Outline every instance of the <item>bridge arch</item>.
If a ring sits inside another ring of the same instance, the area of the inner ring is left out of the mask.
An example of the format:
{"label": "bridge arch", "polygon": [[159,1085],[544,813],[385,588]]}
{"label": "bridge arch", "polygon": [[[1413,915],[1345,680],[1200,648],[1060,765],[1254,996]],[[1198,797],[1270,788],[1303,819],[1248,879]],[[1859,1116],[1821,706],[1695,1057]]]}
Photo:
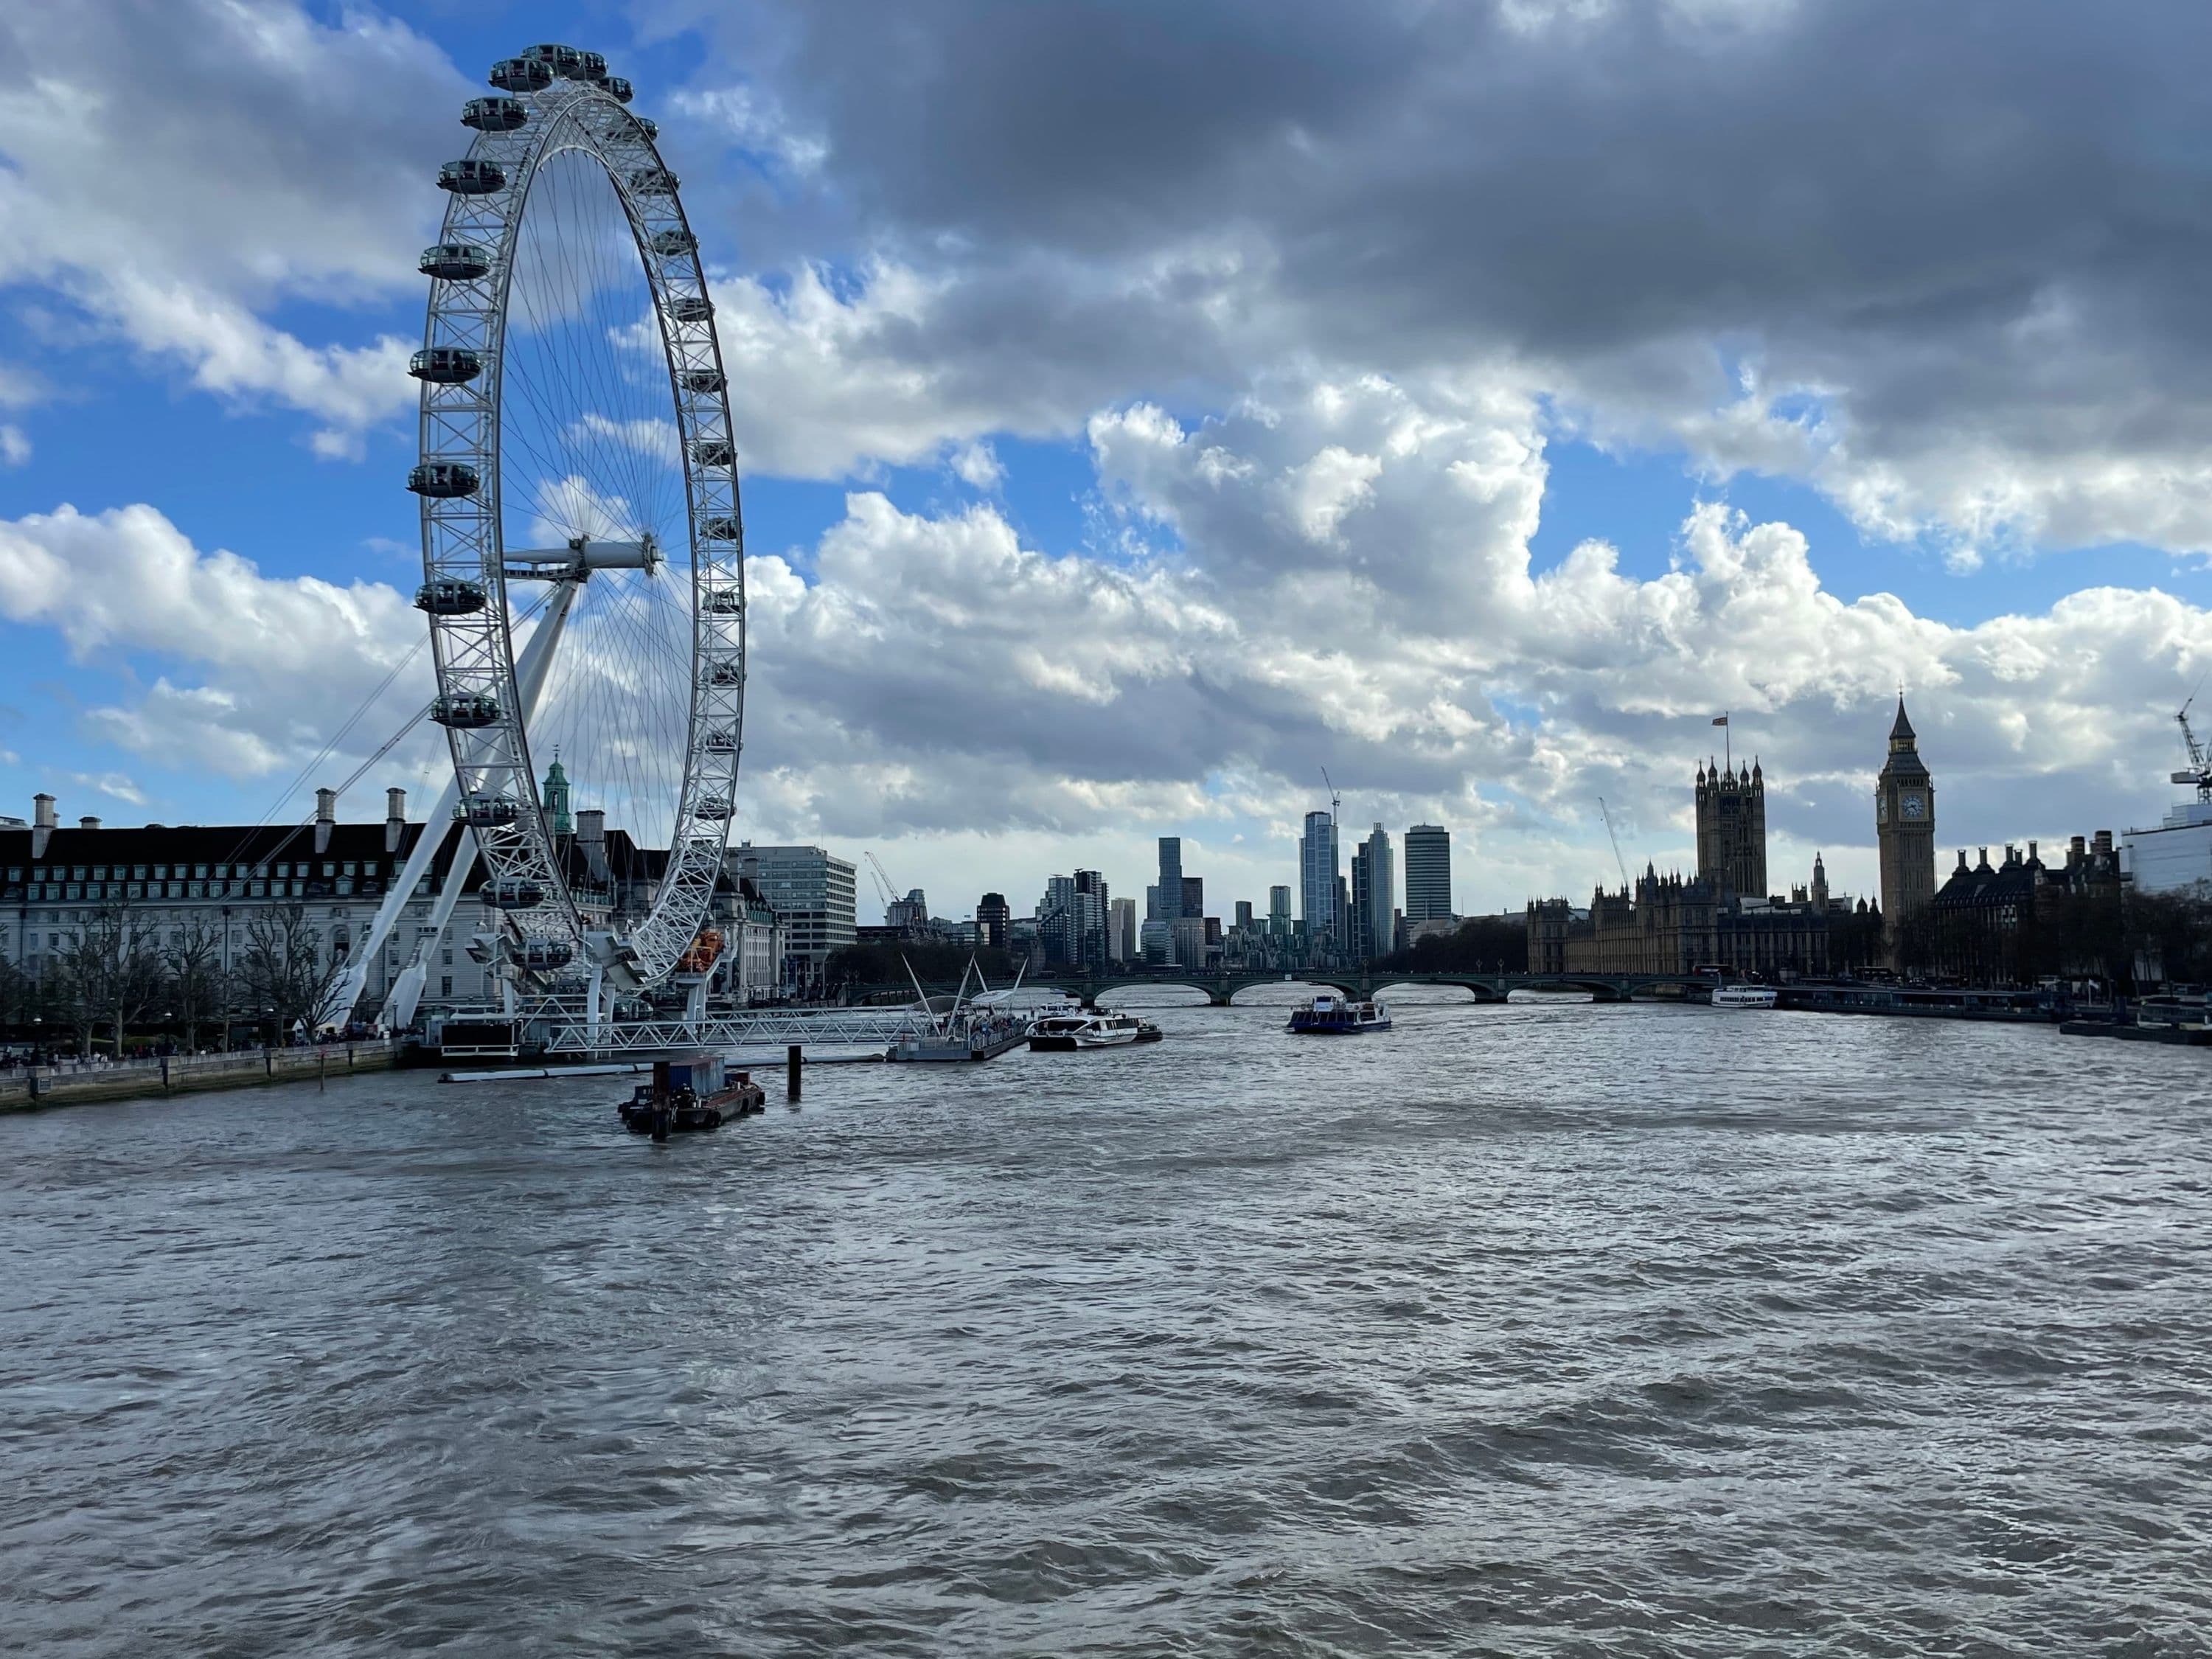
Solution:
{"label": "bridge arch", "polygon": [[1381,996],[1387,991],[1401,988],[1420,988],[1438,986],[1466,989],[1477,1004],[1504,1002],[1507,999],[1507,992],[1491,981],[1487,976],[1441,975],[1419,977],[1411,975],[1376,981],[1371,994]]}

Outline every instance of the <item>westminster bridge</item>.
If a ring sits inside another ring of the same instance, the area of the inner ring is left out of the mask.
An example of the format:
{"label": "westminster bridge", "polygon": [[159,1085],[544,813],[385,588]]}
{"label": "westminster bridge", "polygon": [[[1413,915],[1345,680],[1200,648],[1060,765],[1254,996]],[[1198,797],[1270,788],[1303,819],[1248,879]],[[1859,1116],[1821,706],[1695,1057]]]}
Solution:
{"label": "westminster bridge", "polygon": [[[1060,992],[1091,1009],[1113,993],[1156,988],[1187,988],[1201,992],[1213,1006],[1232,1006],[1239,993],[1265,986],[1302,985],[1335,989],[1352,998],[1366,998],[1401,986],[1438,986],[1465,989],[1477,1003],[1503,1003],[1516,991],[1587,994],[1596,1002],[1626,1002],[1640,997],[1678,998],[1690,988],[1710,989],[1715,981],[1711,975],[1632,974],[1540,974],[1522,972],[1418,972],[1357,975],[1331,970],[1284,971],[1278,969],[1193,974],[1173,971],[1097,975],[1049,971],[1024,981],[1024,989]],[[914,984],[852,986],[848,994],[859,1001],[914,998]],[[932,985],[923,988],[932,995],[954,995],[953,985]]]}

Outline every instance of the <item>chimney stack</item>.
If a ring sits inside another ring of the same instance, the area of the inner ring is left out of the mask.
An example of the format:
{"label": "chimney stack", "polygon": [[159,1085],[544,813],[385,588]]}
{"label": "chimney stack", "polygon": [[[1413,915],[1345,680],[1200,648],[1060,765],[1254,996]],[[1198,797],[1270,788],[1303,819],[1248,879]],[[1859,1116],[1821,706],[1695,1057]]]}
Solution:
{"label": "chimney stack", "polygon": [[2108,830],[2100,830],[2094,832],[2093,845],[2094,853],[2100,857],[2109,857],[2113,852],[2112,833]]}
{"label": "chimney stack", "polygon": [[44,858],[50,836],[57,826],[56,797],[42,793],[34,796],[34,805],[32,856],[34,860]]}
{"label": "chimney stack", "polygon": [[337,792],[328,788],[319,788],[316,793],[317,804],[314,837],[314,853],[319,857],[327,854],[335,827]]}
{"label": "chimney stack", "polygon": [[586,809],[575,814],[575,842],[584,854],[590,875],[595,884],[605,884],[609,878],[609,867],[605,842],[605,812],[599,809]]}
{"label": "chimney stack", "polygon": [[99,817],[88,815],[80,817],[79,828],[84,830],[98,830],[101,826],[101,820]]}
{"label": "chimney stack", "polygon": [[387,814],[385,841],[386,854],[397,855],[402,842],[405,823],[406,792],[403,787],[387,788]]}

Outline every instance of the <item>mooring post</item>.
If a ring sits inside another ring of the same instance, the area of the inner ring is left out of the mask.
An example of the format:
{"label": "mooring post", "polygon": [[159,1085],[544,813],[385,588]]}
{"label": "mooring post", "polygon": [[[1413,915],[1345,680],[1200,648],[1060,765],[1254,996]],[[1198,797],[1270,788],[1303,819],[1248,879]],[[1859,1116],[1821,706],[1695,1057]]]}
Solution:
{"label": "mooring post", "polygon": [[802,1048],[798,1043],[787,1046],[787,1097],[789,1101],[796,1102],[801,1099]]}

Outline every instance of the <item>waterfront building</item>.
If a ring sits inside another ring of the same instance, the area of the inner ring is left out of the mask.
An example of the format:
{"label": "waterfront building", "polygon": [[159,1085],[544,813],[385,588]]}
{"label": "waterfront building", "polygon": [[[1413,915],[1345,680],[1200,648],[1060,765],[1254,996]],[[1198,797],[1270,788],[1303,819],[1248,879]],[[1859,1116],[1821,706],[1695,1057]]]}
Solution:
{"label": "waterfront building", "polygon": [[975,908],[975,927],[977,942],[985,948],[1005,949],[1009,944],[1010,907],[1003,893],[992,891],[982,894]]}
{"label": "waterfront building", "polygon": [[726,851],[725,869],[750,881],[783,923],[786,983],[795,988],[818,984],[830,955],[854,943],[856,937],[856,866],[816,845],[756,846],[747,841]]}
{"label": "waterfront building", "polygon": [[885,906],[884,926],[896,933],[904,936],[914,936],[931,931],[931,920],[924,890],[910,889],[904,898],[892,900]]}
{"label": "waterfront building", "polygon": [[1301,909],[1310,951],[1318,953],[1328,948],[1340,935],[1338,896],[1340,884],[1335,822],[1331,812],[1315,811],[1304,816],[1304,831],[1298,842]]}
{"label": "waterfront building", "polygon": [[[318,790],[316,815],[308,824],[109,827],[93,816],[62,829],[52,794],[38,795],[32,823],[0,831],[0,954],[37,988],[94,927],[112,924],[151,955],[191,956],[211,985],[228,988],[210,1019],[236,1012],[251,1020],[261,1011],[236,1004],[239,971],[259,931],[295,915],[321,971],[337,972],[366,947],[378,912],[429,827],[407,821],[405,790],[389,789],[383,823],[338,823],[336,791]],[[496,932],[500,918],[471,895],[462,897],[441,935],[428,927],[459,843],[459,826],[443,823],[428,873],[406,901],[381,951],[364,964],[356,1011],[373,1018],[410,964],[423,973],[416,1013],[428,1016],[497,1000],[501,981],[471,947],[475,938]],[[563,875],[588,927],[625,933],[649,909],[666,869],[666,852],[638,848],[598,809],[574,812],[548,787],[570,827],[555,844]],[[708,921],[725,935],[716,981],[733,990],[761,990],[775,984],[781,924],[759,888],[726,872],[714,896]]]}
{"label": "waterfront building", "polygon": [[1128,897],[1111,899],[1109,905],[1109,957],[1113,962],[1121,963],[1140,960],[1135,902]]}
{"label": "waterfront building", "polygon": [[1184,914],[1182,902],[1184,886],[1182,866],[1182,845],[1180,837],[1163,836],[1158,840],[1159,878],[1156,904],[1151,914],[1160,920],[1172,921]]}
{"label": "waterfront building", "polygon": [[1898,963],[1903,932],[1932,902],[1936,895],[1935,794],[1931,775],[1917,750],[1917,738],[1900,695],[1888,743],[1888,755],[1875,787],[1875,809],[1880,870],[1880,904],[1888,931],[1888,957],[1893,965]]}
{"label": "waterfront building", "polygon": [[1181,881],[1181,894],[1178,914],[1179,917],[1203,916],[1205,907],[1202,878],[1185,875]]}
{"label": "waterfront building", "polygon": [[1802,889],[1794,899],[1746,901],[1703,876],[1662,875],[1648,863],[1645,872],[1619,890],[1597,890],[1588,911],[1578,916],[1565,899],[1531,901],[1525,911],[1530,971],[1559,974],[1689,974],[1715,967],[1775,980],[1826,974],[1848,965],[1835,959],[1836,923],[1849,913],[1834,901],[1816,908]]}
{"label": "waterfront building", "polygon": [[2212,802],[2200,799],[2175,805],[2156,829],[2127,830],[2123,837],[2127,870],[2136,890],[2148,894],[2212,890]]}
{"label": "waterfront building", "polygon": [[1077,962],[1092,969],[1103,970],[1109,959],[1109,890],[1102,872],[1078,869],[1073,878],[1075,913],[1074,939]]}
{"label": "waterfront building", "polygon": [[1176,965],[1199,972],[1206,969],[1218,952],[1219,941],[1218,919],[1210,925],[1206,918],[1182,915],[1169,925],[1173,937],[1174,961]]}
{"label": "waterfront building", "polygon": [[1382,824],[1377,821],[1364,845],[1369,871],[1369,891],[1364,931],[1361,934],[1361,954],[1373,957],[1388,956],[1395,947],[1396,907],[1394,853]]}
{"label": "waterfront building", "polygon": [[2069,944],[2085,952],[2080,961],[2055,921],[2066,900],[2085,900],[2116,916],[2124,877],[2111,830],[2098,830],[2093,837],[2072,836],[2064,864],[2052,867],[2040,860],[2038,842],[2005,845],[2000,863],[1993,864],[1984,846],[1970,864],[1965,848],[1957,849],[1955,866],[1905,937],[1912,965],[1983,986],[2028,982],[2040,972],[2099,972],[2093,929],[2077,935]]}
{"label": "waterfront building", "polygon": [[1717,889],[1747,898],[1768,896],[1763,775],[1756,759],[1748,769],[1699,766],[1694,784],[1698,876]]}
{"label": "waterfront building", "polygon": [[1249,932],[1253,930],[1255,922],[1254,906],[1250,901],[1236,901],[1234,907],[1234,926],[1240,930]]}
{"label": "waterfront building", "polygon": [[1403,908],[1407,922],[1419,922],[1453,915],[1449,831],[1441,826],[1418,824],[1408,828],[1403,838],[1405,900]]}
{"label": "waterfront building", "polygon": [[1271,933],[1279,939],[1288,939],[1292,931],[1291,888],[1287,884],[1273,884],[1269,887],[1268,928]]}
{"label": "waterfront building", "polygon": [[1139,952],[1142,962],[1148,965],[1172,965],[1176,962],[1173,923],[1156,917],[1147,919],[1139,928]]}
{"label": "waterfront building", "polygon": [[1160,887],[1155,884],[1146,888],[1146,921],[1165,921],[1160,912]]}
{"label": "waterfront building", "polygon": [[1364,842],[1354,844],[1350,862],[1347,939],[1352,957],[1362,961],[1371,956],[1372,926],[1370,910],[1372,890],[1372,867],[1370,846]]}

